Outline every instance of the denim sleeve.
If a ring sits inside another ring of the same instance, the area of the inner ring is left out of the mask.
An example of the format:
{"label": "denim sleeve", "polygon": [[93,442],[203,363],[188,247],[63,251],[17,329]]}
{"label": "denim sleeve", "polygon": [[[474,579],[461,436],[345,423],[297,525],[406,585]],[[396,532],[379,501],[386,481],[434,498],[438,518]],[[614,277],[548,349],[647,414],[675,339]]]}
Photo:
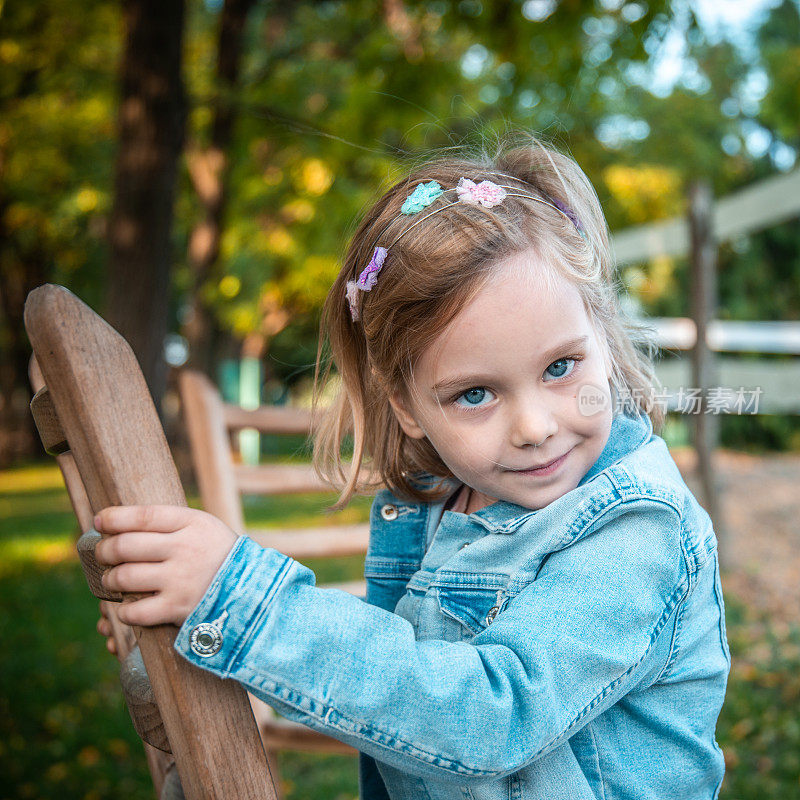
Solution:
{"label": "denim sleeve", "polygon": [[[358,800],[390,800],[389,794],[382,776],[373,757],[363,752],[359,752],[358,765]],[[380,586],[376,579],[370,576],[365,569],[366,594],[365,598],[366,602],[391,612],[395,607],[401,590],[398,581],[392,592]],[[371,540],[376,532],[373,524],[369,532]],[[373,503],[372,515],[376,512],[377,498]],[[370,541],[370,549],[373,549]]]}
{"label": "denim sleeve", "polygon": [[[241,536],[203,598],[181,628],[174,647],[189,661],[224,678],[234,678],[285,716],[334,737],[378,760],[412,774],[460,781],[508,775],[553,749],[632,689],[643,676],[661,668],[647,661],[656,641],[685,594],[687,581],[680,539],[680,520],[673,508],[655,501],[635,501],[606,514],[607,519],[573,544],[550,555],[537,578],[510,601],[490,626],[469,641],[416,640],[413,626],[402,617],[337,589],[316,587],[314,573],[294,560]],[[222,642],[213,654],[199,656],[192,646],[192,632],[209,623],[219,626]]]}

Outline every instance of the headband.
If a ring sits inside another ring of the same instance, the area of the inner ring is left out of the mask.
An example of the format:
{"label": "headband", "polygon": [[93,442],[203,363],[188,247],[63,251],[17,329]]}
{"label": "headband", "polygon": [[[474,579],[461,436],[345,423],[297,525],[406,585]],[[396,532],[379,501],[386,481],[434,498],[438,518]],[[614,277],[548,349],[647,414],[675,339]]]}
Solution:
{"label": "headband", "polygon": [[[478,184],[462,176],[456,187],[445,189],[435,180],[425,183],[419,183],[414,190],[406,199],[401,208],[401,215],[415,215],[430,205],[445,192],[455,188],[458,195],[458,199],[437,208],[421,217],[406,228],[386,247],[379,246],[375,247],[370,261],[355,281],[348,281],[346,285],[346,296],[353,321],[359,321],[358,291],[368,292],[374,287],[389,251],[406,233],[428,218],[456,205],[465,204],[490,208],[502,203],[506,197],[520,197],[549,206],[565,216],[575,227],[582,238],[586,239],[586,234],[578,218],[570,207],[563,203],[542,193],[545,197],[538,197],[532,194],[517,191],[520,187],[501,185],[485,179]],[[521,182],[521,179],[503,175]]]}

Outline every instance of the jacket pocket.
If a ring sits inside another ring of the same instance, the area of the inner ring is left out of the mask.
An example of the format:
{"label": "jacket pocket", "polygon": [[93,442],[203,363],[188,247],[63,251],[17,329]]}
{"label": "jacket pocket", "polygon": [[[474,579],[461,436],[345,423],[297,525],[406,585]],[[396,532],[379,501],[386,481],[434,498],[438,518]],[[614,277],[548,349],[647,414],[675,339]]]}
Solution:
{"label": "jacket pocket", "polygon": [[482,631],[490,624],[505,605],[506,600],[504,590],[495,588],[480,588],[445,586],[439,586],[437,590],[438,603],[442,614],[460,624],[464,632],[463,638],[471,638]]}
{"label": "jacket pocket", "polygon": [[408,581],[418,568],[419,564],[394,559],[366,556],[364,574],[367,586],[366,597],[367,602],[393,612],[399,600],[405,594]]}

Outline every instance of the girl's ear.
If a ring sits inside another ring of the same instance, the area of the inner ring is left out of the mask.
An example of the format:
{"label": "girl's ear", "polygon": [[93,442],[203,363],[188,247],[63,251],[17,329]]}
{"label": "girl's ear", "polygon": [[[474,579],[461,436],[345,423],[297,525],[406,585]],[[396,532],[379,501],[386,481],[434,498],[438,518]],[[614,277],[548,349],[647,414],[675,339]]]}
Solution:
{"label": "girl's ear", "polygon": [[395,416],[404,433],[411,438],[416,439],[421,439],[426,436],[425,432],[417,422],[415,418],[408,408],[404,398],[398,393],[389,396],[389,401]]}

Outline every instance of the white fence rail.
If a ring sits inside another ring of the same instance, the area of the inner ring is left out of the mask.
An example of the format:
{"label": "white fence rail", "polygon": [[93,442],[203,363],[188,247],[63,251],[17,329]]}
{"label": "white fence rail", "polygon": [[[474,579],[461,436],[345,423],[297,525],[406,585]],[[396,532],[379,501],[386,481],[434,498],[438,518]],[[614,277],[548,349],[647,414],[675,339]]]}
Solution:
{"label": "white fence rail", "polygon": [[[800,168],[790,173],[769,178],[716,201],[713,211],[713,234],[717,242],[726,241],[737,235],[746,234],[779,224],[800,215]],[[629,228],[612,236],[612,245],[617,265],[646,261],[661,256],[681,256],[689,254],[690,244],[689,226],[686,218],[679,217],[667,220]]]}
{"label": "white fence rail", "polygon": [[[739,413],[784,414],[800,414],[800,360],[751,359],[718,355],[714,361],[718,400],[717,411],[739,409]],[[648,318],[640,320],[654,329],[656,341],[665,356],[656,363],[656,374],[663,387],[655,399],[668,411],[687,412],[692,408],[694,391],[691,360],[683,351],[689,351],[695,344],[697,335],[695,323],[690,318]],[[714,320],[709,324],[706,338],[710,348],[716,352],[800,355],[800,322],[749,322]]]}

